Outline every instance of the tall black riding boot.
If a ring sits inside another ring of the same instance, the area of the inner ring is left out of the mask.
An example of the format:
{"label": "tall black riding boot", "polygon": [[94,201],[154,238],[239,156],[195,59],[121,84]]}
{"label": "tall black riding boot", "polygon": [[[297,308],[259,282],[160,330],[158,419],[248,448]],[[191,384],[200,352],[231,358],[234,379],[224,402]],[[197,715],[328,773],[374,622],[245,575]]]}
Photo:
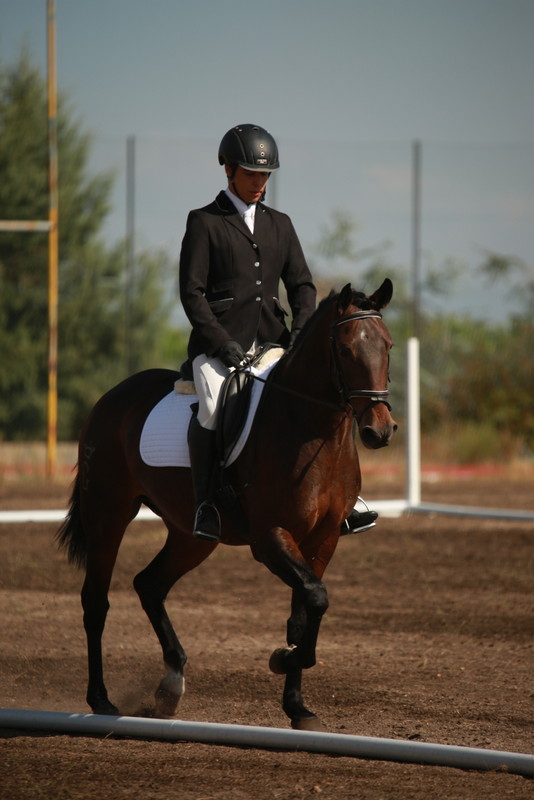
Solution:
{"label": "tall black riding boot", "polygon": [[216,455],[216,432],[202,427],[195,416],[191,420],[188,433],[188,438],[193,484],[196,506],[195,518],[192,532],[195,537],[214,542],[220,541],[220,519],[218,511],[212,501],[212,487]]}

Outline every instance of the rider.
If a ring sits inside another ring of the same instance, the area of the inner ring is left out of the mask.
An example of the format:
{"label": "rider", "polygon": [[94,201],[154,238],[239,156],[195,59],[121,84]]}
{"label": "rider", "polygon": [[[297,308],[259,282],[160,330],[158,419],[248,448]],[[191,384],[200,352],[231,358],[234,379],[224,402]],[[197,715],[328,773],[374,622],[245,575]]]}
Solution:
{"label": "rider", "polygon": [[[220,520],[213,496],[213,478],[216,455],[216,417],[219,392],[230,368],[239,366],[247,356],[254,355],[261,345],[270,342],[288,348],[316,307],[316,290],[299,241],[289,217],[263,204],[267,183],[271,173],[279,168],[278,148],[271,134],[257,125],[243,124],[230,129],[224,136],[219,146],[218,161],[225,169],[228,185],[207,207],[189,212],[180,258],[180,294],[183,307],[192,326],[188,350],[199,406],[197,415],[193,417],[189,431],[189,445],[196,509],[193,532],[196,537],[212,541],[220,540]],[[344,533],[373,525],[376,512],[352,513],[345,524]],[[279,299],[279,280],[284,283],[292,315],[291,331],[285,326],[286,313]]]}

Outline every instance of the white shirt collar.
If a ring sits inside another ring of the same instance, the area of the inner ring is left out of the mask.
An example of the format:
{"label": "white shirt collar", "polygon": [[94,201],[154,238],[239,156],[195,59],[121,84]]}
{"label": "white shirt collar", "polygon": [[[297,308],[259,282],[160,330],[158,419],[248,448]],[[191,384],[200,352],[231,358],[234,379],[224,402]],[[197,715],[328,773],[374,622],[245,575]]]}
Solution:
{"label": "white shirt collar", "polygon": [[240,198],[233,194],[229,188],[225,188],[225,193],[233,203],[239,213],[243,215],[248,211],[251,215],[253,220],[255,216],[256,206],[255,203],[248,205],[241,200]]}

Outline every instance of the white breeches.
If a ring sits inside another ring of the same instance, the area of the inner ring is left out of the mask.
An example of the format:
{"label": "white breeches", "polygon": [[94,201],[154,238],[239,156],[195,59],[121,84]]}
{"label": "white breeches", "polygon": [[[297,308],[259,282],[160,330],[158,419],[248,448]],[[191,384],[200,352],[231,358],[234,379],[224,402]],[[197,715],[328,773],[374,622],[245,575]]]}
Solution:
{"label": "white breeches", "polygon": [[224,381],[230,372],[220,359],[202,354],[194,359],[192,363],[194,383],[199,402],[198,421],[201,426],[212,431],[216,428],[216,414],[219,395]]}
{"label": "white breeches", "polygon": [[[212,430],[216,429],[218,399],[224,381],[229,374],[229,370],[219,358],[201,354],[194,359],[192,363],[194,383],[199,404],[199,409],[197,417],[199,424],[206,429]],[[259,348],[259,344],[255,342],[247,352],[247,356],[253,356]]]}

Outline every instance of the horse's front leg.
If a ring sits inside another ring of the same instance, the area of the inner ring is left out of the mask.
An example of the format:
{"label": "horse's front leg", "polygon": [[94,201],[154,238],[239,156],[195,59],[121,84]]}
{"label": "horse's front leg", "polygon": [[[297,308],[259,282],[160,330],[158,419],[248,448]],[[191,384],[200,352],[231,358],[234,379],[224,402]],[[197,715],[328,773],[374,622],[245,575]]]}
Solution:
{"label": "horse's front leg", "polygon": [[287,623],[287,647],[275,650],[270,659],[269,665],[271,670],[276,674],[286,674],[282,705],[284,711],[291,721],[292,728],[302,730],[322,730],[323,726],[315,714],[304,705],[301,688],[302,682],[302,667],[295,665],[293,658],[293,652],[303,640],[307,619],[306,611],[295,591],[293,591],[292,600],[292,611]]}
{"label": "horse's front leg", "polygon": [[271,670],[276,674],[285,674],[286,678],[283,699],[283,709],[290,719],[292,727],[300,729],[317,729],[321,727],[315,715],[304,706],[301,693],[302,670],[314,666],[316,662],[316,645],[322,618],[328,607],[328,599],[325,586],[306,561],[292,538],[287,531],[277,529],[271,539],[268,551],[262,548],[262,552],[254,553],[257,558],[263,561],[269,569],[293,589],[292,612],[288,621],[287,634],[288,646],[275,651],[272,655],[269,664]]}

